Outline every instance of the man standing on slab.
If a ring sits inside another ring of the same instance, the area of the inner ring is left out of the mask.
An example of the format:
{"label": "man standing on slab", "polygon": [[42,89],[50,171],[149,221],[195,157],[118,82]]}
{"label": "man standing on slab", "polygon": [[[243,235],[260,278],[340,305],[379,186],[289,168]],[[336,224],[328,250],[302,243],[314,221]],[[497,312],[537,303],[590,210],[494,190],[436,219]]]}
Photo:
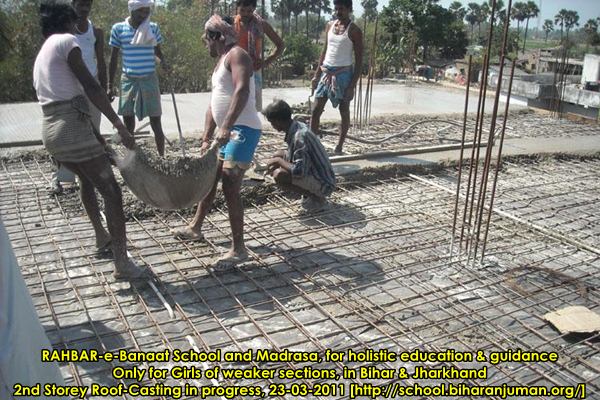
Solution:
{"label": "man standing on slab", "polygon": [[[268,22],[263,19],[256,11],[257,0],[236,0],[237,14],[234,21],[234,26],[238,36],[238,45],[248,52],[252,60],[253,65],[256,94],[256,107],[259,112],[262,110],[262,70],[267,67],[277,59],[283,52],[285,47],[282,39]],[[275,46],[274,52],[264,60],[262,58],[264,36],[268,37]]]}
{"label": "man standing on slab", "polygon": [[[363,58],[363,35],[361,29],[349,19],[352,12],[352,0],[334,0],[334,12],[337,19],[326,26],[327,38],[315,75],[312,81],[312,90],[316,92],[316,99],[311,118],[311,131],[317,134],[319,133],[320,119],[329,98],[334,108],[339,106],[341,124],[339,140],[335,150],[335,154],[342,154],[343,145],[350,126],[350,103],[354,96],[355,88],[361,74]],[[353,64],[353,53],[354,55],[354,68]]]}
{"label": "man standing on slab", "polygon": [[199,204],[194,218],[190,224],[183,228],[172,230],[172,234],[179,239],[201,241],[205,239],[201,233],[204,220],[212,205],[219,181],[222,180],[222,187],[227,205],[232,233],[232,248],[218,260],[215,266],[226,268],[242,262],[249,257],[244,241],[243,208],[240,191],[244,173],[250,166],[261,135],[262,124],[256,110],[252,60],[246,51],[237,45],[238,37],[230,18],[213,15],[206,24],[204,38],[211,56],[218,60],[212,76],[212,85],[211,102],[206,114],[205,127],[202,150],[210,148],[216,130],[215,140],[221,145],[220,158],[217,177],[210,192]]}
{"label": "man standing on slab", "polygon": [[128,7],[130,14],[124,21],[113,25],[109,44],[112,48],[109,69],[108,94],[111,101],[116,96],[112,86],[115,77],[120,51],[123,55],[119,109],[119,115],[123,116],[125,125],[130,132],[134,132],[136,115],[139,121],[148,116],[155,138],[158,154],[164,155],[165,139],[161,123],[161,96],[157,74],[155,56],[159,60],[163,68],[167,68],[160,46],[163,40],[158,24],[149,21],[153,5],[153,0],[129,0]]}

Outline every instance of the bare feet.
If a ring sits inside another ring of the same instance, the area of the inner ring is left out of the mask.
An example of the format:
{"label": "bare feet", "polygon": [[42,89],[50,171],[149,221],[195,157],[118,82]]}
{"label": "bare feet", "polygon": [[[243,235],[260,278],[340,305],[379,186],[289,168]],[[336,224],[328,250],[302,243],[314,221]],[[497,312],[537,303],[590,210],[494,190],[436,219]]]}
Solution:
{"label": "bare feet", "polygon": [[112,240],[109,234],[107,233],[100,235],[96,235],[96,243],[97,253],[102,255],[107,254],[112,252]]}
{"label": "bare feet", "polygon": [[243,251],[239,251],[231,250],[229,251],[218,259],[213,266],[216,270],[224,270],[232,267],[245,261],[249,258],[248,252],[244,249]]}
{"label": "bare feet", "polygon": [[177,239],[185,241],[205,241],[204,235],[200,232],[195,230],[188,226],[181,228],[171,229],[170,233]]}
{"label": "bare feet", "polygon": [[135,264],[134,260],[128,259],[124,265],[117,265],[115,262],[115,271],[113,275],[116,280],[146,280],[150,279],[151,275],[151,271],[149,269],[141,267]]}

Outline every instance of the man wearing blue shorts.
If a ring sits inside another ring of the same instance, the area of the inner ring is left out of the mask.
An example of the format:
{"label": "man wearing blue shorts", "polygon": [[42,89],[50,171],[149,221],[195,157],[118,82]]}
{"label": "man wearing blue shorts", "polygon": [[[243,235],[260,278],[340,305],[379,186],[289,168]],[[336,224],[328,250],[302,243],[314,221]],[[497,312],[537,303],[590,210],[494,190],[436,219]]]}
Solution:
{"label": "man wearing blue shorts", "polygon": [[203,222],[211,207],[216,193],[218,183],[221,179],[227,205],[232,233],[232,245],[230,250],[217,261],[217,266],[222,267],[231,266],[248,259],[248,253],[244,242],[243,221],[243,209],[240,192],[243,177],[245,172],[250,166],[261,135],[261,121],[256,110],[252,60],[246,51],[237,45],[237,35],[231,19],[214,14],[206,24],[204,38],[211,56],[218,59],[212,78],[211,104],[206,114],[205,127],[202,149],[206,150],[210,147],[215,130],[217,133],[215,139],[221,146],[220,159],[217,177],[210,192],[199,204],[194,218],[188,226],[171,231],[179,239],[200,241],[204,239],[201,231]]}

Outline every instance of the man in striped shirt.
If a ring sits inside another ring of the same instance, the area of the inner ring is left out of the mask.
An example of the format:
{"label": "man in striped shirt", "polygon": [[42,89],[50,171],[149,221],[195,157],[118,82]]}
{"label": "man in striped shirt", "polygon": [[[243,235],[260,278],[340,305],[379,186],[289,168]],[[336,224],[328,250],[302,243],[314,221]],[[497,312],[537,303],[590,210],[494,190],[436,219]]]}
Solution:
{"label": "man in striped shirt", "polygon": [[275,130],[285,132],[285,140],[288,150],[277,152],[267,163],[268,172],[283,189],[293,191],[303,195],[301,206],[304,212],[317,212],[323,210],[327,205],[327,197],[335,190],[336,184],[335,175],[326,151],[318,138],[304,123],[293,120],[290,106],[285,101],[277,100],[265,108],[264,114]]}
{"label": "man in striped shirt", "polygon": [[122,55],[122,69],[119,106],[119,114],[123,116],[126,127],[132,133],[135,129],[135,116],[140,120],[146,117],[150,117],[150,122],[155,138],[157,149],[160,155],[164,155],[164,144],[165,140],[161,122],[161,97],[157,74],[155,56],[159,60],[163,68],[167,68],[159,45],[164,41],[157,23],[149,21],[153,2],[149,0],[129,0],[128,4],[130,15],[125,21],[117,23],[112,27],[109,44],[112,48],[109,70],[108,93],[110,100],[114,99],[115,94],[112,86],[116,72],[120,51]]}

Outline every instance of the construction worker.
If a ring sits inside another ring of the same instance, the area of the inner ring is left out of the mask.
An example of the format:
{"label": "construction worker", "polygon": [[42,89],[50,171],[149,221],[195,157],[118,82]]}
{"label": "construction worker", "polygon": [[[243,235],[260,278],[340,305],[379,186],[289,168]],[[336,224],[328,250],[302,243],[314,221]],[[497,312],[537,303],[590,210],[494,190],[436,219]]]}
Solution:
{"label": "construction worker", "polygon": [[327,207],[327,197],[335,190],[336,184],[335,175],[326,151],[319,139],[303,122],[292,120],[292,110],[286,102],[281,100],[276,100],[265,108],[263,113],[275,130],[285,133],[284,141],[287,145],[287,151],[275,153],[267,163],[268,172],[282,189],[292,191],[302,195],[302,213],[311,213],[321,211]]}
{"label": "construction worker", "polygon": [[205,151],[215,139],[221,146],[217,177],[210,192],[199,204],[194,218],[189,225],[181,229],[172,230],[173,236],[185,240],[204,240],[201,230],[205,218],[212,206],[219,181],[222,180],[222,185],[228,209],[232,235],[231,249],[218,260],[215,266],[219,268],[226,268],[244,261],[249,257],[244,241],[243,208],[240,193],[243,176],[250,166],[261,135],[262,123],[256,110],[252,60],[247,52],[237,45],[238,38],[231,19],[213,15],[205,25],[204,39],[211,55],[218,60],[212,76],[212,85],[211,102],[206,114],[205,131],[202,148]]}
{"label": "construction worker", "polygon": [[355,88],[361,74],[363,55],[363,35],[361,30],[350,18],[352,11],[352,0],[333,0],[334,12],[337,19],[327,24],[326,31],[327,39],[319,60],[318,65],[311,83],[316,100],[311,117],[311,130],[319,134],[320,118],[329,99],[334,107],[339,107],[341,123],[339,140],[335,150],[335,154],[342,154],[343,147],[350,124],[350,103],[354,97]]}

